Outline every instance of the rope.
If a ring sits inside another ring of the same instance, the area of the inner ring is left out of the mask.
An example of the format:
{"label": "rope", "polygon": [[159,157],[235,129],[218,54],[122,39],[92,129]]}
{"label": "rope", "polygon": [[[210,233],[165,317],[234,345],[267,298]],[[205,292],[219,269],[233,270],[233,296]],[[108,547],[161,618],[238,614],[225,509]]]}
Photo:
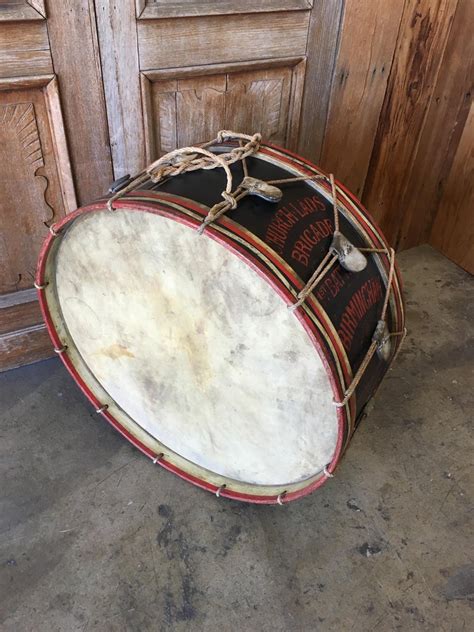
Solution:
{"label": "rope", "polygon": [[332,195],[333,200],[334,218],[334,222],[335,232],[339,232],[339,214],[337,200],[337,191],[334,176],[332,173],[329,176],[331,185]]}
{"label": "rope", "polygon": [[[297,301],[288,308],[293,311],[303,304],[308,296],[339,257],[330,250],[323,259],[315,271],[301,291],[297,295]],[[331,186],[334,218],[334,232],[339,232],[339,214],[337,202],[337,191],[334,176],[331,172],[329,175],[329,181]],[[266,182],[273,185],[306,180],[328,179],[326,175],[316,175],[307,177],[305,176],[269,181]],[[331,256],[333,257],[326,267],[323,267]]]}
{"label": "rope", "polygon": [[228,196],[228,200],[218,203],[211,208],[203,221],[197,230],[198,234],[202,234],[205,228],[229,210],[236,208],[237,204],[241,199],[250,193],[246,190],[242,190],[240,186]]}
{"label": "rope", "polygon": [[[229,166],[254,154],[260,149],[261,135],[257,134],[251,136],[223,130],[219,132],[216,139],[199,147],[184,147],[172,151],[157,160],[142,171],[125,187],[109,198],[107,206],[110,211],[114,210],[114,202],[149,179],[157,184],[167,177],[180,175],[185,172],[203,169],[213,169],[217,167],[222,167],[226,175],[226,187],[222,195],[229,208],[235,208],[235,197],[231,196],[232,188],[232,176]],[[231,139],[236,139],[247,142],[225,153],[217,154],[210,152],[205,148]]]}
{"label": "rope", "polygon": [[327,176],[319,175],[313,176],[302,176],[292,177],[283,179],[271,180],[265,182],[271,185],[284,184],[288,183],[301,181],[314,180],[325,179]]}
{"label": "rope", "polygon": [[344,407],[354,392],[370,362],[375,352],[378,345],[378,341],[372,341],[372,342],[361,364],[349,386],[344,393],[343,401],[339,402],[334,402],[335,407]]}
{"label": "rope", "polygon": [[388,278],[387,283],[387,289],[382,310],[381,315],[381,320],[385,320],[385,317],[389,301],[390,296],[390,292],[393,280],[394,273],[395,259],[395,253],[393,248],[390,248],[387,254],[390,260],[390,266]]}
{"label": "rope", "polygon": [[297,294],[298,301],[290,306],[290,311],[294,311],[303,303],[314,288],[334,264],[338,257],[329,251],[318,266],[303,289]]}
{"label": "rope", "polygon": [[[378,347],[383,346],[391,337],[402,336],[403,337],[396,354],[397,356],[406,334],[406,329],[401,332],[393,332],[384,337],[380,340],[372,340],[371,344],[362,362],[349,386],[344,393],[344,396],[341,402],[334,402],[336,407],[344,407],[354,392]],[[385,321],[386,312],[388,307],[392,286],[394,274],[395,255],[394,248],[381,250],[390,258],[390,265],[385,295],[380,317],[379,321]],[[363,249],[367,251],[379,252],[379,249]]]}
{"label": "rope", "polygon": [[[244,177],[248,177],[249,173],[248,171],[248,167],[246,158],[245,156],[242,160],[242,165],[243,169]],[[243,144],[242,140],[239,140],[239,144],[242,148]]]}
{"label": "rope", "polygon": [[401,336],[401,340],[396,352],[392,360],[391,364],[393,364],[396,360],[405,341],[407,334],[407,328],[405,327],[402,332],[397,332],[391,335]]}

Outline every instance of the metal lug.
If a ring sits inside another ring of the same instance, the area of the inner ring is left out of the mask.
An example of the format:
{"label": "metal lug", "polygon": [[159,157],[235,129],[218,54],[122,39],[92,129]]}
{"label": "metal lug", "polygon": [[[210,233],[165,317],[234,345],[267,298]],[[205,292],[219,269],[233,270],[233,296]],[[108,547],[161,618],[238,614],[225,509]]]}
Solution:
{"label": "metal lug", "polygon": [[127,186],[132,179],[129,173],[113,181],[109,187],[109,193],[114,194],[118,192]]}
{"label": "metal lug", "polygon": [[343,234],[335,230],[330,249],[334,254],[336,254],[342,267],[351,272],[359,272],[365,269],[367,265],[367,259],[364,254],[349,241]]}
{"label": "metal lug", "polygon": [[386,361],[390,358],[391,352],[391,342],[388,327],[384,320],[379,320],[372,338],[373,342],[377,342],[377,346],[376,350],[378,355],[382,360]]}
{"label": "metal lug", "polygon": [[268,184],[261,180],[248,176],[246,176],[241,183],[240,187],[248,191],[249,195],[254,195],[260,197],[269,202],[277,202],[281,200],[282,196],[282,192],[278,187]]}

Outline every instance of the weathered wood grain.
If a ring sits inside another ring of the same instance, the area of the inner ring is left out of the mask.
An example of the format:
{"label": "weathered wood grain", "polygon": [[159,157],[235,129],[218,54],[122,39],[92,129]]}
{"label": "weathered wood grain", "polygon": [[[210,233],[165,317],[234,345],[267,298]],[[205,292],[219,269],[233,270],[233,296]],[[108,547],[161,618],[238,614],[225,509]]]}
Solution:
{"label": "weathered wood grain", "polygon": [[43,359],[54,356],[52,344],[44,324],[38,324],[20,330],[0,335],[0,371],[8,370]]}
{"label": "weathered wood grain", "polygon": [[258,0],[241,0],[237,3],[233,0],[136,0],[138,18],[145,19],[176,17],[235,14],[262,12],[285,11],[311,8],[313,0]]}
{"label": "weathered wood grain", "polygon": [[207,66],[205,74],[201,74],[201,67],[194,67],[194,76],[189,74],[189,68],[176,69],[177,79],[169,79],[169,73],[165,71],[148,72],[142,79],[142,92],[145,111],[145,127],[147,135],[147,158],[151,159],[179,147],[203,142],[214,136],[219,129],[236,129],[246,133],[261,132],[267,141],[292,147],[296,146],[305,63],[297,58],[288,65],[288,61],[282,60],[266,68],[261,61],[259,69],[253,64],[232,64]]}
{"label": "weathered wood grain", "polygon": [[2,230],[0,234],[0,293],[32,287],[38,254],[48,228],[44,225],[57,220],[74,206],[74,193],[71,189],[69,166],[63,147],[57,145],[64,142],[61,116],[57,103],[57,95],[48,90],[48,86],[38,86],[37,79],[33,81],[34,87],[28,88],[23,80],[23,89],[12,90],[11,81],[0,81],[0,163],[2,167],[0,182],[0,216],[2,220]]}
{"label": "weathered wood grain", "polygon": [[427,241],[444,189],[471,105],[474,85],[474,39],[473,35],[474,15],[474,2],[470,0],[459,0],[435,87],[433,93],[411,171],[407,175],[407,186],[404,198],[405,216],[401,227],[400,248],[408,248]]}
{"label": "weathered wood grain", "polygon": [[39,0],[30,1],[26,0],[1,0],[0,5],[0,22],[5,21],[40,20],[44,19],[44,4]]}
{"label": "weathered wood grain", "polygon": [[48,9],[48,26],[55,69],[57,74],[70,158],[76,186],[78,202],[83,205],[104,194],[113,179],[104,93],[95,21],[95,13],[93,0],[63,0],[59,2],[50,2]]}
{"label": "weathered wood grain", "polygon": [[292,68],[287,68],[272,69],[228,74],[227,80],[226,103],[225,113],[227,127],[238,130],[242,129],[249,134],[260,131],[265,139],[276,144],[288,144],[287,139],[289,128],[289,116],[290,112]]}
{"label": "weathered wood grain", "polygon": [[293,67],[291,81],[290,96],[288,116],[288,120],[285,139],[286,147],[292,151],[297,152],[298,150],[299,132],[301,120],[301,115],[304,89],[304,85],[306,74],[306,57]]}
{"label": "weathered wood grain", "polygon": [[373,0],[369,2],[346,3],[340,30],[340,44],[333,76],[328,117],[320,165],[328,171],[337,174],[338,178],[359,197],[363,189],[392,62],[401,16],[405,0],[393,0],[389,3],[384,0]]}
{"label": "weathered wood grain", "polygon": [[52,61],[49,46],[48,35],[45,20],[41,21],[28,21],[0,22],[0,77],[12,77],[43,74],[51,74],[53,70]]}
{"label": "weathered wood grain", "polygon": [[144,73],[140,73],[140,83],[143,112],[144,141],[145,145],[145,160],[146,164],[150,163],[160,155],[156,140],[160,138],[161,134],[159,127],[159,117],[155,117],[155,112],[153,100],[153,84],[149,77]]}
{"label": "weathered wood grain", "polygon": [[6,23],[1,25],[1,31],[0,50],[5,51],[27,51],[48,50],[49,46],[48,35],[45,20],[38,23],[34,22],[22,23]]}
{"label": "weathered wood grain", "polygon": [[470,112],[463,129],[462,135],[445,185],[444,190],[433,225],[430,240],[431,244],[449,258],[474,275],[474,106],[471,102]]}
{"label": "weathered wood grain", "polygon": [[6,78],[0,78],[0,90],[20,90],[26,88],[37,88],[46,86],[49,82],[55,78],[55,74],[48,74],[46,75],[36,75],[16,77]]}
{"label": "weathered wood grain", "polygon": [[29,289],[23,290],[11,293],[3,294],[0,295],[0,309],[6,309],[15,306],[31,302],[37,300],[37,291],[34,287]]}
{"label": "weathered wood grain", "polygon": [[397,246],[403,221],[407,177],[411,170],[427,110],[433,91],[456,6],[458,0],[420,0],[406,3],[402,18],[396,53],[385,97],[363,196],[363,201],[378,221],[390,242]]}
{"label": "weathered wood grain", "polygon": [[[12,304],[11,306],[5,307],[0,306],[0,335],[13,332],[28,327],[35,325],[42,322],[42,316],[38,301],[35,299],[25,303]],[[21,292],[13,293],[13,298],[19,298],[18,296]]]}
{"label": "weathered wood grain", "polygon": [[339,27],[344,0],[317,0],[312,10],[307,39],[307,53],[306,74],[300,119],[298,149],[299,153],[308,159],[318,163],[320,159],[325,132],[329,100],[334,66],[337,50]]}
{"label": "weathered wood grain", "polygon": [[233,63],[211,64],[195,66],[188,66],[156,69],[144,71],[141,73],[153,82],[169,79],[178,79],[209,75],[230,73],[244,71],[286,67],[294,67],[305,61],[305,56],[275,58],[260,60],[255,60]]}
{"label": "weathered wood grain", "polygon": [[[142,105],[141,101],[135,11],[134,3],[130,1],[117,3],[110,0],[96,0],[96,10],[102,68],[108,118],[110,141],[113,163],[114,177],[118,178],[127,173],[136,173],[145,166],[145,150]],[[170,46],[171,42],[162,42],[166,49]]]}
{"label": "weathered wood grain", "polygon": [[55,77],[44,87],[45,100],[48,116],[49,125],[52,137],[52,146],[58,175],[60,190],[65,212],[71,212],[77,208],[77,202],[74,184],[72,176],[70,158],[65,133],[63,115],[59,95],[57,78]]}
{"label": "weathered wood grain", "polygon": [[305,55],[306,51],[306,42],[310,11],[291,11],[293,12],[199,17],[180,19],[166,19],[154,21],[142,20],[138,21],[138,40],[141,70],[160,68],[241,61],[277,57]]}
{"label": "weathered wood grain", "polygon": [[37,11],[43,18],[47,18],[45,7],[45,0],[27,0],[27,3]]}

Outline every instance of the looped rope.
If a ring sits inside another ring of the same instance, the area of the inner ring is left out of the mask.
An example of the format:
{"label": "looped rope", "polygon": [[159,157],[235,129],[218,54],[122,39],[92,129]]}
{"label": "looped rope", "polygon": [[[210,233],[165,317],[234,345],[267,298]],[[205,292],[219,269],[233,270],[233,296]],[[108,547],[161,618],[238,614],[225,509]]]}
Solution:
{"label": "looped rope", "polygon": [[[191,146],[177,149],[170,152],[152,163],[144,170],[131,180],[128,185],[116,193],[107,201],[108,210],[114,210],[114,202],[149,179],[156,184],[165,178],[180,175],[186,172],[201,169],[213,169],[220,167],[224,169],[226,176],[226,184],[225,193],[230,196],[232,192],[232,176],[229,166],[254,154],[259,150],[261,142],[261,135],[257,133],[251,136],[222,129],[217,135],[216,139],[198,147]],[[206,148],[216,144],[220,144],[229,140],[239,140],[240,145],[225,153],[217,154],[210,152]],[[230,208],[235,208],[234,203],[223,195]]]}

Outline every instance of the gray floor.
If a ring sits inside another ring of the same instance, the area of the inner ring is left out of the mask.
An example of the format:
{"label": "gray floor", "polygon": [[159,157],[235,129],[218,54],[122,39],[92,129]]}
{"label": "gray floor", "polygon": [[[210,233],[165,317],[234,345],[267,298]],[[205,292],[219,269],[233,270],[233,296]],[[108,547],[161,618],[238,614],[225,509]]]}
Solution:
{"label": "gray floor", "polygon": [[334,479],[310,497],[282,508],[250,506],[215,498],[153,465],[97,417],[56,359],[0,375],[1,484],[0,545],[0,622],[2,631],[134,631],[185,630],[316,631],[423,630],[465,631],[474,630],[472,549],[469,542],[469,511],[472,500],[472,431],[469,424],[472,407],[472,312],[474,283],[468,275],[426,246],[403,253],[400,259],[405,279],[410,334],[403,351],[378,394],[374,410],[357,433]]}

